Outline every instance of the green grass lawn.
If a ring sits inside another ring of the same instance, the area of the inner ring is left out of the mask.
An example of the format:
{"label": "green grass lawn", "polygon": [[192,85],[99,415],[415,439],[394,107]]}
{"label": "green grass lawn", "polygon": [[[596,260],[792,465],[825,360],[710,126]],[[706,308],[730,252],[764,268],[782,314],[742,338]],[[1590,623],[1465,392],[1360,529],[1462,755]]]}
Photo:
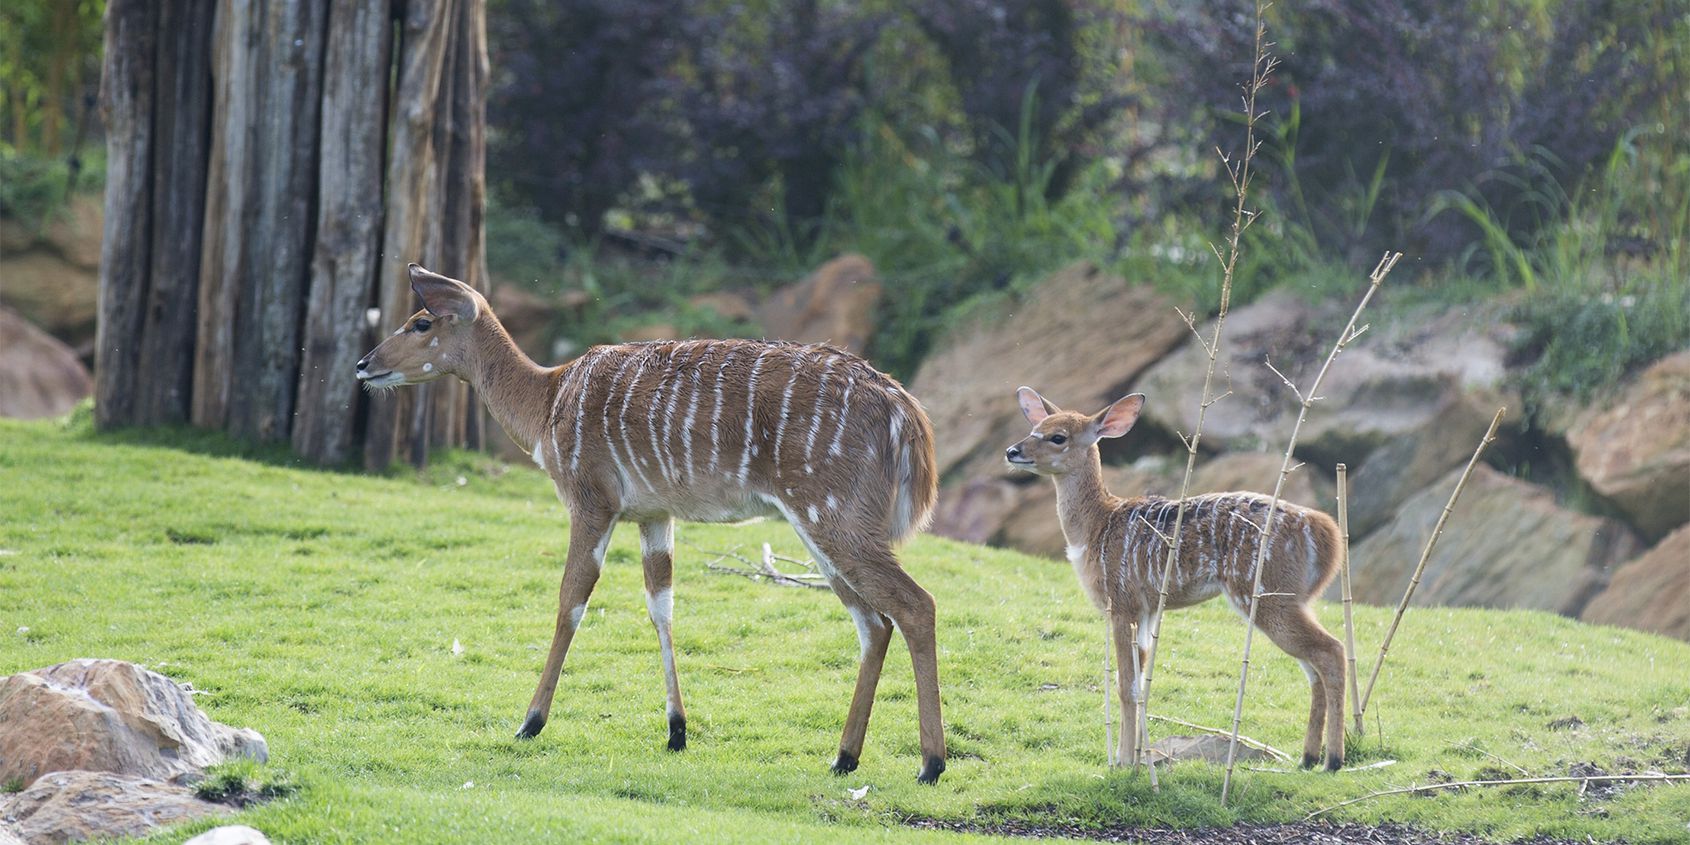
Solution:
{"label": "green grass lawn", "polygon": [[[830,592],[765,585],[705,571],[706,549],[761,548],[803,557],[798,539],[781,523],[677,527],[675,636],[691,735],[687,751],[668,754],[657,642],[645,615],[636,531],[620,528],[542,736],[514,741],[552,630],[567,520],[542,474],[472,456],[448,456],[427,472],[376,477],[294,468],[278,452],[252,456],[214,436],[185,432],[90,435],[85,414],[68,425],[0,422],[0,674],[87,656],[133,660],[208,692],[197,700],[214,719],[260,730],[270,742],[270,775],[292,779],[298,792],[240,816],[281,842],[355,841],[806,840],[827,836],[904,841],[955,838],[903,829],[903,818],[1058,818],[1098,824],[1210,825],[1290,819],[1372,790],[1451,777],[1563,773],[1583,762],[1611,771],[1685,771],[1690,755],[1690,645],[1640,633],[1587,626],[1543,613],[1416,609],[1405,621],[1375,696],[1367,738],[1351,742],[1351,764],[1396,759],[1388,767],[1329,773],[1240,771],[1232,807],[1219,807],[1220,768],[1186,763],[1165,772],[1159,795],[1140,776],[1105,769],[1100,687],[1105,630],[1064,563],[932,538],[916,540],[901,557],[939,602],[941,676],[951,761],[937,788],[914,783],[918,757],[914,688],[906,649],[894,641],[859,771],[841,778],[828,773],[857,668],[855,628]],[[1642,843],[1690,840],[1690,786],[1662,786],[1579,797],[1576,786],[1543,786],[1373,800],[1332,817],[1474,831],[1504,839],[1536,834]],[[1168,617],[1152,711],[1211,725],[1229,724],[1243,633],[1238,617],[1219,602]],[[1296,753],[1308,707],[1306,681],[1293,661],[1260,639],[1243,732]],[[1388,609],[1358,608],[1364,674],[1390,617]],[[1340,608],[1323,605],[1322,621],[1341,631]],[[1583,727],[1549,727],[1575,716]]]}

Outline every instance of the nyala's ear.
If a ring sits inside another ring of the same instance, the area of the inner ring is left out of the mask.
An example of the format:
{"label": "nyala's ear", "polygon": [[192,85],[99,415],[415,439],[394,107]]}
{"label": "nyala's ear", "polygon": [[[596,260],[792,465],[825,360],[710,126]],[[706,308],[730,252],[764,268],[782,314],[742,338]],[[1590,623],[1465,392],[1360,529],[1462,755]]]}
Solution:
{"label": "nyala's ear", "polygon": [[1060,412],[1059,408],[1044,398],[1030,387],[1022,386],[1017,391],[1018,402],[1024,415],[1029,422],[1036,425],[1049,415]]}
{"label": "nyala's ear", "polygon": [[1098,438],[1115,438],[1126,434],[1133,426],[1139,417],[1145,398],[1144,394],[1134,393],[1118,400],[1092,417],[1092,424],[1096,429]]}
{"label": "nyala's ear", "polygon": [[478,313],[479,306],[473,290],[463,283],[429,271],[412,262],[408,267],[412,289],[423,302],[426,309],[437,317],[453,316],[465,321],[473,321]]}

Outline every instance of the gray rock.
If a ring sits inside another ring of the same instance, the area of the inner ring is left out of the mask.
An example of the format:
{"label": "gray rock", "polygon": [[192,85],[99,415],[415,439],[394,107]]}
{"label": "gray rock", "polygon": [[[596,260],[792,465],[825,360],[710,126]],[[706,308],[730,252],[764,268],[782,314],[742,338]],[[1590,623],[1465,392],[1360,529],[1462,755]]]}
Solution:
{"label": "gray rock", "polygon": [[73,770],[101,771],[168,780],[197,774],[205,767],[236,756],[267,760],[264,737],[250,729],[237,729],[212,721],[195,705],[190,695],[169,678],[123,661],[82,659],[0,678],[0,782],[20,779],[27,786],[46,773]]}
{"label": "gray rock", "polygon": [[229,825],[218,827],[200,834],[186,841],[182,845],[270,845],[270,842],[262,832],[244,825]]}
{"label": "gray rock", "polygon": [[58,845],[69,842],[144,835],[155,827],[185,822],[208,815],[232,812],[232,808],[198,799],[190,789],[152,778],[88,771],[51,772],[37,779],[30,787],[0,803],[0,822],[11,826],[12,831],[30,845]]}
{"label": "gray rock", "polygon": [[[1418,606],[1438,605],[1542,609],[1576,616],[1608,582],[1615,568],[1643,548],[1637,536],[1619,521],[1578,513],[1557,505],[1550,491],[1507,476],[1485,465],[1476,467],[1433,552],[1412,603]],[[1360,602],[1395,606],[1408,584],[1423,547],[1460,475],[1456,469],[1409,499],[1389,522],[1352,548],[1353,595]],[[1336,585],[1327,595],[1336,598]]]}

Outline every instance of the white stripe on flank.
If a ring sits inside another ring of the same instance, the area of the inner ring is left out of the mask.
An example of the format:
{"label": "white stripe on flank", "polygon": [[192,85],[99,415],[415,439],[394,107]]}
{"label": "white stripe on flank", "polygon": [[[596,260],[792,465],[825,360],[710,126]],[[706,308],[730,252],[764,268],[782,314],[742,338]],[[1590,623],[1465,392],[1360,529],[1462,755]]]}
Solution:
{"label": "white stripe on flank", "polygon": [[614,439],[610,435],[610,407],[615,387],[634,359],[635,355],[629,352],[625,357],[607,385],[602,405],[601,422],[601,432],[607,449],[617,472],[621,488],[625,491],[631,479],[618,454]]}
{"label": "white stripe on flank", "polygon": [[675,350],[671,349],[668,363],[663,372],[659,377],[657,385],[652,394],[647,413],[648,434],[652,452],[651,459],[655,464],[656,470],[660,478],[667,482],[670,475],[666,468],[664,452],[659,442],[659,431],[657,423],[657,411],[664,404],[662,398],[666,388],[672,394],[675,388],[671,381],[677,365]]}
{"label": "white stripe on flank", "polygon": [[623,399],[618,415],[619,430],[631,467],[649,492],[655,489],[640,463],[638,454],[634,450],[628,430],[626,415],[634,390],[645,370],[649,349],[643,347],[638,354],[640,362],[624,390]]}
{"label": "white stripe on flank", "polygon": [[811,422],[807,436],[805,451],[805,474],[813,474],[813,468],[810,464],[824,411],[827,383],[833,367],[839,356],[831,354],[824,363],[817,387],[816,400],[812,411]]}
{"label": "white stripe on flank", "polygon": [[695,367],[692,373],[689,405],[682,427],[681,435],[683,439],[685,467],[688,485],[692,484],[695,479],[695,467],[693,457],[694,430],[693,426],[698,405],[702,371]]}
{"label": "white stripe on flank", "polygon": [[[671,444],[677,436],[689,437],[690,433],[686,431],[677,431],[674,425],[674,416],[681,389],[686,380],[685,373],[681,369],[679,357],[680,350],[678,347],[670,373],[670,399],[666,405],[663,424],[664,438],[663,448],[660,454],[669,464],[670,484],[680,484],[680,469],[671,457]],[[691,349],[688,348],[687,361],[691,362]],[[690,342],[682,347],[691,347]]]}
{"label": "white stripe on flank", "polygon": [[577,363],[578,367],[585,363],[585,368],[581,374],[579,395],[577,401],[575,428],[572,439],[570,464],[572,472],[578,470],[583,433],[584,412],[586,408],[588,391],[591,386],[592,373],[603,356],[602,352],[589,352],[587,360]]}
{"label": "white stripe on flank", "polygon": [[784,438],[784,431],[787,424],[792,393],[800,374],[800,366],[803,362],[802,353],[797,353],[789,359],[790,370],[789,375],[789,380],[784,390],[779,412],[773,456],[773,460],[776,477],[782,476],[784,470],[781,459],[781,449]]}
{"label": "white stripe on flank", "polygon": [[726,371],[741,347],[733,345],[724,357],[722,362],[719,366],[714,386],[714,396],[710,423],[711,437],[711,456],[708,470],[714,472],[719,465],[720,453],[720,435],[719,424],[723,402],[723,384]]}
{"label": "white stripe on flank", "polygon": [[843,455],[841,445],[849,411],[851,394],[855,384],[855,379],[848,377],[846,381],[846,387],[842,397],[841,407],[839,412],[838,425],[828,453],[835,456]]}
{"label": "white stripe on flank", "polygon": [[563,463],[561,443],[557,433],[558,419],[564,398],[570,393],[569,386],[580,379],[579,359],[575,365],[571,365],[560,379],[555,390],[551,410],[548,416],[544,434],[549,435],[552,458],[552,467],[561,469]]}
{"label": "white stripe on flank", "polygon": [[767,348],[760,353],[755,361],[749,377],[747,394],[746,415],[742,453],[737,475],[738,480],[742,485],[748,480],[749,466],[755,444],[753,440],[753,426],[755,415],[755,397],[758,378],[764,359],[774,348]]}

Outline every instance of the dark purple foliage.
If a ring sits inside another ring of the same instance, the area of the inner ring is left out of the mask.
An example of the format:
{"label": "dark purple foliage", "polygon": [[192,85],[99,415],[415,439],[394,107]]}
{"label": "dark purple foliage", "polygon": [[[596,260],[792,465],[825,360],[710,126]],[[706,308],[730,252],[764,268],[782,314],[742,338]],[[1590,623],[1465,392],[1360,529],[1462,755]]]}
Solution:
{"label": "dark purple foliage", "polygon": [[621,199],[663,146],[666,130],[653,107],[663,92],[659,82],[676,60],[679,22],[687,6],[683,0],[497,0],[488,19],[494,84],[488,102],[488,120],[494,131],[489,148],[489,172],[506,196],[535,208],[544,217],[590,237],[601,229],[604,214]]}
{"label": "dark purple foliage", "polygon": [[[676,132],[658,170],[686,184],[695,207],[709,220],[729,228],[769,216],[785,222],[796,237],[806,238],[824,213],[837,166],[857,134],[859,116],[868,100],[863,63],[886,21],[878,14],[854,11],[855,6],[796,0],[755,11],[736,5],[715,11],[694,7],[680,23],[680,59],[662,83],[667,105],[672,110]],[[779,179],[781,208],[758,207],[771,179]]]}
{"label": "dark purple foliage", "polygon": [[[1095,132],[1124,106],[1128,99],[1108,91],[1088,89],[1080,40],[1081,30],[1108,14],[1100,4],[1075,0],[919,0],[910,9],[920,28],[944,58],[969,129],[974,156],[996,179],[1015,182],[1023,119],[1033,154],[1056,164],[1045,194],[1053,200],[1065,192],[1075,171],[1096,153],[1090,149]],[[1030,113],[1027,107],[1030,89],[1032,96]]]}
{"label": "dark purple foliage", "polygon": [[[1268,33],[1282,62],[1263,98],[1271,113],[1268,146],[1258,161],[1276,206],[1311,229],[1320,245],[1338,258],[1363,259],[1391,246],[1434,260],[1452,259],[1476,239],[1471,222],[1454,213],[1428,214],[1444,191],[1475,193],[1520,236],[1551,221],[1560,210],[1535,201],[1550,180],[1567,187],[1611,151],[1618,138],[1645,115],[1639,107],[1659,90],[1636,47],[1664,11],[1618,0],[1567,0],[1559,4],[1546,40],[1522,48],[1525,85],[1510,85],[1504,47],[1517,21],[1477,4],[1436,0],[1312,0],[1273,7]],[[1253,2],[1221,0],[1203,4],[1170,4],[1141,22],[1163,74],[1158,103],[1164,125],[1185,130],[1188,143],[1239,135],[1230,117],[1239,111],[1239,84],[1248,77],[1253,44]],[[1382,156],[1387,162],[1377,202],[1369,211],[1361,200]]]}

